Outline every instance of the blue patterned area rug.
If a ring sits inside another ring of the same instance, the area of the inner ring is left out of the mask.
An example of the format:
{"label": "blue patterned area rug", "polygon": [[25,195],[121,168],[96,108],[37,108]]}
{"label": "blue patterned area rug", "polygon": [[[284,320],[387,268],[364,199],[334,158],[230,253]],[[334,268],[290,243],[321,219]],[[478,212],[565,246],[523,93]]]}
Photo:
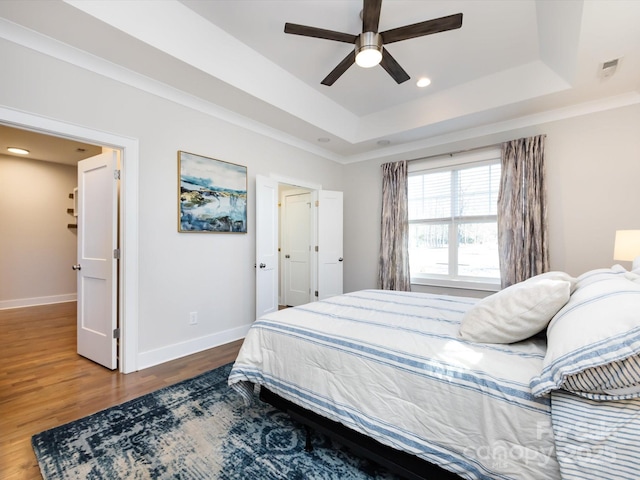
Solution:
{"label": "blue patterned area rug", "polygon": [[34,435],[32,443],[44,479],[155,479],[341,479],[394,478],[380,467],[352,455],[344,448],[320,434],[313,434],[314,450],[309,453],[304,450],[305,429],[286,415],[257,399],[251,407],[244,406],[240,396],[227,386],[227,378],[231,368],[230,364],[188,380],[65,425]]}

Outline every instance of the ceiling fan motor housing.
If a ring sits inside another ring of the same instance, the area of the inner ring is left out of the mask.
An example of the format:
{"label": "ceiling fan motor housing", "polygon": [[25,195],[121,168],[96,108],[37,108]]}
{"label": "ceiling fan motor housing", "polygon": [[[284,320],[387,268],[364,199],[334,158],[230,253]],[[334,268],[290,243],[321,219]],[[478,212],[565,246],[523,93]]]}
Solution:
{"label": "ceiling fan motor housing", "polygon": [[379,33],[373,32],[364,32],[359,35],[356,40],[355,45],[356,63],[360,66],[366,68],[372,67],[379,64],[382,57],[382,37]]}

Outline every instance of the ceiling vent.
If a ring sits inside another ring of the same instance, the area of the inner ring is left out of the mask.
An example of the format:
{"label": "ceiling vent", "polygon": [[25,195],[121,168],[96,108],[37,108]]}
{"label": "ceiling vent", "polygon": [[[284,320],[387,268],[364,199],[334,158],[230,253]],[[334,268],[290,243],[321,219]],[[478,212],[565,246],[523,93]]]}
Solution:
{"label": "ceiling vent", "polygon": [[621,59],[614,59],[603,63],[601,68],[600,75],[601,77],[606,78],[611,77],[615,72],[618,66],[619,60]]}

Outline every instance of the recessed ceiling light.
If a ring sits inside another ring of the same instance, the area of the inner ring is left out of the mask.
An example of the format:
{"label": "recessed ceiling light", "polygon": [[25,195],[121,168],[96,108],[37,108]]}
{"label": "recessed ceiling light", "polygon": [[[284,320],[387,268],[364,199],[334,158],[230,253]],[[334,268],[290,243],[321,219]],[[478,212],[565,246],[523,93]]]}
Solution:
{"label": "recessed ceiling light", "polygon": [[419,79],[416,84],[418,87],[423,88],[429,85],[430,85],[431,81],[430,79],[426,77],[423,77]]}
{"label": "recessed ceiling light", "polygon": [[326,143],[330,142],[330,139],[326,137],[321,137],[317,139],[317,141],[322,143]]}
{"label": "recessed ceiling light", "polygon": [[30,153],[29,150],[24,149],[16,147],[8,147],[7,150],[12,153],[23,155],[27,155]]}

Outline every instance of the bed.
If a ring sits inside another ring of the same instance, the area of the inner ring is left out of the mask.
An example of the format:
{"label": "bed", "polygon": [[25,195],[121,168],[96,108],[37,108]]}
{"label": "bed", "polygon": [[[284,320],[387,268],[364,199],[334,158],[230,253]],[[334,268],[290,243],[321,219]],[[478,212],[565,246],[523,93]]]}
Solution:
{"label": "bed", "polygon": [[[409,471],[398,471],[407,478],[429,478],[420,474],[431,464],[467,479],[556,479],[593,478],[600,467],[604,478],[636,478],[640,448],[633,437],[640,413],[639,393],[634,361],[640,349],[640,275],[616,267],[589,272],[576,279],[557,271],[538,276],[483,299],[379,290],[362,290],[269,314],[255,321],[245,340],[229,376],[229,384],[249,403],[256,401],[255,385],[259,385],[266,400],[295,414],[312,426],[354,433],[354,446],[364,445],[361,436],[386,449],[381,458],[400,458],[399,465],[410,465]],[[596,317],[603,311],[621,310],[622,320],[604,328]],[[592,330],[585,334],[585,310],[594,310]],[[596,380],[608,375],[618,379],[603,386]],[[548,340],[534,333],[547,331]],[[611,476],[611,465],[616,465],[615,476]],[[613,364],[615,373],[605,371]]]}

